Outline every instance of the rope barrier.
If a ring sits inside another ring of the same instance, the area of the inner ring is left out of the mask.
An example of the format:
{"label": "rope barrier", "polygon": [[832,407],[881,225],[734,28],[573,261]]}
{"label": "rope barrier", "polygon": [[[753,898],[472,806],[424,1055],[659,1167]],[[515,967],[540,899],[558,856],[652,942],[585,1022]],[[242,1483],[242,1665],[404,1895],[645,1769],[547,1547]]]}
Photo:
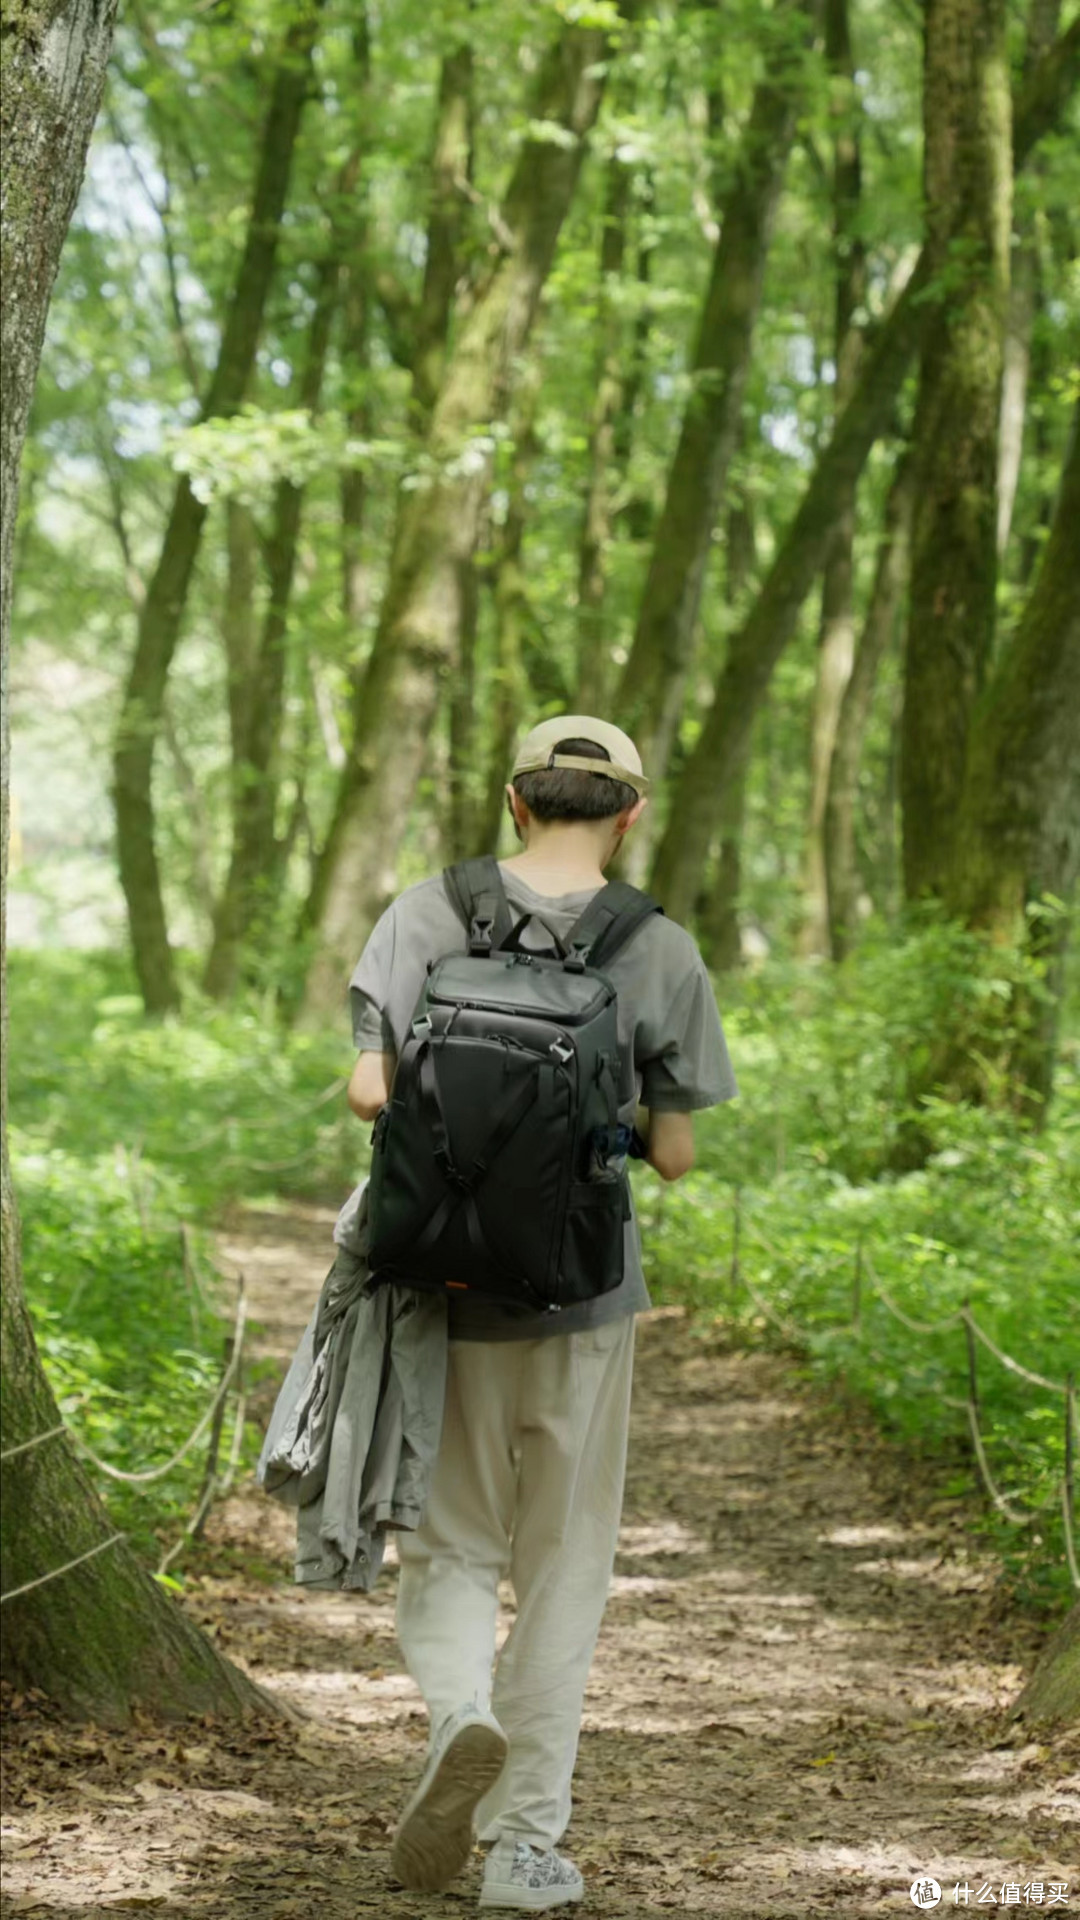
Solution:
{"label": "rope barrier", "polygon": [[238,1285],[238,1302],[233,1334],[234,1349],[211,1402],[193,1431],[178,1450],[163,1464],[155,1468],[136,1472],[122,1470],[105,1461],[79,1436],[73,1432],[71,1436],[78,1451],[106,1476],[126,1484],[145,1485],[164,1477],[171,1472],[204,1435],[226,1397],[240,1365],[242,1340],[247,1311],[245,1280],[241,1273]]}
{"label": "rope barrier", "polygon": [[14,1589],[0,1596],[0,1605],[23,1595],[70,1571],[111,1547],[126,1537],[124,1533],[117,1532],[80,1555],[41,1576]]}
{"label": "rope barrier", "polygon": [[743,1284],[760,1311],[788,1337],[799,1337],[799,1330],[794,1324],[778,1314],[757,1290],[742,1269],[739,1274]]}
{"label": "rope barrier", "polygon": [[1067,1397],[1069,1392],[1068,1385],[1052,1381],[1027,1369],[1000,1349],[978,1324],[967,1308],[962,1310],[962,1316],[974,1337],[983,1345],[1009,1370],[1026,1381],[1053,1393]]}
{"label": "rope barrier", "polygon": [[[965,1405],[972,1442],[981,1477],[989,1497],[995,1507],[1010,1524],[1022,1527],[1033,1524],[1038,1517],[1039,1509],[1022,1513],[1012,1505],[998,1489],[991,1473],[979,1424],[976,1407],[969,1400]],[[1056,1487],[1050,1499],[1056,1499]]]}
{"label": "rope barrier", "polygon": [[[851,1330],[862,1341],[863,1270],[871,1280],[870,1293],[903,1326],[921,1338],[932,1338],[964,1328],[967,1355],[968,1395],[961,1400],[938,1391],[939,1403],[965,1415],[980,1479],[996,1511],[1013,1526],[1028,1527],[1060,1499],[1067,1566],[1073,1587],[1080,1592],[1080,1569],[1073,1520],[1075,1502],[1076,1398],[1072,1373],[1063,1384],[1037,1374],[1003,1351],[977,1322],[966,1300],[957,1312],[933,1323],[916,1319],[899,1306],[883,1286],[867,1255],[860,1235],[856,1250]],[[1015,1376],[1038,1388],[1065,1397],[1065,1469],[1061,1479],[1038,1505],[1022,1511],[999,1488],[993,1476],[979,1417],[979,1396],[977,1372],[977,1343],[984,1347]],[[735,1286],[739,1279],[761,1313],[789,1339],[797,1343],[806,1339],[806,1331],[776,1311],[755,1286],[738,1261],[738,1248],[742,1233],[747,1230],[777,1262],[788,1258],[767,1239],[743,1210],[741,1189],[736,1188],[731,1283],[733,1316]],[[875,1348],[871,1356],[882,1366],[888,1365]]]}
{"label": "rope barrier", "polygon": [[872,1282],[872,1292],[895,1318],[910,1330],[922,1336],[932,1337],[938,1334],[955,1330],[964,1324],[964,1314],[959,1313],[935,1322],[920,1322],[911,1317],[892,1300],[882,1285],[868,1257],[864,1254],[864,1261]]}
{"label": "rope barrier", "polygon": [[310,1103],[291,1109],[281,1108],[270,1118],[263,1120],[242,1120],[232,1117],[207,1130],[196,1144],[170,1147],[167,1158],[179,1157],[201,1152],[216,1139],[226,1136],[231,1129],[240,1126],[251,1132],[270,1131],[288,1121],[298,1119],[318,1110],[344,1091],[348,1084],[348,1077],[340,1077],[327,1087]]}
{"label": "rope barrier", "polygon": [[60,1424],[44,1431],[30,1439],[3,1451],[0,1455],[0,1464],[29,1451],[49,1440],[67,1431],[66,1424],[62,1421]]}

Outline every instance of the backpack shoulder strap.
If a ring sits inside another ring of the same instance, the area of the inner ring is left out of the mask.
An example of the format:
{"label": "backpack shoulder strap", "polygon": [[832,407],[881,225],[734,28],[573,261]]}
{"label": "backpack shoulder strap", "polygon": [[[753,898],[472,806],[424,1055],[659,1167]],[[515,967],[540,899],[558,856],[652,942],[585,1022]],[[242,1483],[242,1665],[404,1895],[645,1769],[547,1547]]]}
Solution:
{"label": "backpack shoulder strap", "polygon": [[594,967],[605,966],[647,920],[664,909],[648,894],[626,882],[614,881],[607,884],[599,891],[566,937],[566,944],[572,957],[576,953],[584,963]]}
{"label": "backpack shoulder strap", "polygon": [[510,936],[513,924],[497,861],[489,856],[459,862],[444,870],[444,881],[447,893],[469,936],[469,951],[471,955],[486,956]]}

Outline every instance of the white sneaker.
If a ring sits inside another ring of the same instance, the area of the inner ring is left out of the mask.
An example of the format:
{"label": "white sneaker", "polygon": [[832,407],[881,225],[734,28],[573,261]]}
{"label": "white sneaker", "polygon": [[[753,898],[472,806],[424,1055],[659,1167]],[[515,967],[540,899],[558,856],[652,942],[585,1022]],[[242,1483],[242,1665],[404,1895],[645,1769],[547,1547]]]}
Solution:
{"label": "white sneaker", "polygon": [[442,1891],[467,1862],[475,1838],[473,1820],[474,1809],[502,1771],[510,1743],[494,1716],[469,1703],[452,1714],[439,1729],[417,1788],[407,1802],[392,1843],[391,1864],[394,1875],[408,1890]]}
{"label": "white sneaker", "polygon": [[486,1860],[479,1902],[480,1907],[540,1912],[568,1903],[581,1901],[584,1895],[584,1882],[581,1874],[571,1862],[553,1849],[544,1850],[509,1836],[498,1840]]}

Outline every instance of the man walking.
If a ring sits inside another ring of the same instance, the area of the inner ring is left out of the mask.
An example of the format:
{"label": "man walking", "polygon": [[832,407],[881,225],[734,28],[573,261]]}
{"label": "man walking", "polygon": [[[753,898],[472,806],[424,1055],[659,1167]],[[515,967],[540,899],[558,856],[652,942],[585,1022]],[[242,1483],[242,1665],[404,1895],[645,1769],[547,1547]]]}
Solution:
{"label": "man walking", "polygon": [[[554,1313],[469,1296],[467,1286],[449,1291],[447,1396],[440,1449],[421,1526],[399,1536],[398,1636],[406,1663],[428,1706],[432,1738],[423,1776],[405,1808],[393,1843],[392,1868],[406,1887],[445,1888],[466,1863],[476,1836],[489,1843],[480,1906],[536,1912],[583,1898],[583,1876],[557,1848],[571,1817],[571,1786],[588,1672],[610,1584],[623,1493],[636,1313],[649,1307],[635,1219],[626,1228],[622,1284]],[[523,851],[499,865],[501,881],[524,951],[557,951],[604,882],[604,871],[647,804],[647,782],[633,741],[609,722],[569,715],[540,724],[520,744],[506,798]],[[693,1164],[692,1113],[734,1097],[736,1087],[708,975],[691,935],[653,912],[603,968],[617,992],[619,1142],[628,1141],[636,1117],[644,1155],[665,1180],[679,1179]],[[350,1104],[361,1118],[373,1119],[385,1104],[430,962],[465,947],[463,923],[442,875],[406,890],[380,919],[353,974],[350,988],[358,1059],[349,1087]],[[517,1607],[510,1634],[495,1661],[498,1585],[507,1576]]]}

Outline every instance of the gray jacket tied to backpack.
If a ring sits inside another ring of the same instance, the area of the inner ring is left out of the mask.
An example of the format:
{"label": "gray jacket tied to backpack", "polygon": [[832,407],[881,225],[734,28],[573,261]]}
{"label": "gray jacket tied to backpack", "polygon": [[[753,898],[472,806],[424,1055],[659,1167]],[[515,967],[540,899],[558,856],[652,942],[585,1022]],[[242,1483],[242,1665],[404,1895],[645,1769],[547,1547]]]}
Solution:
{"label": "gray jacket tied to backpack", "polygon": [[368,1260],[366,1182],[346,1202],[334,1231],[339,1250],[277,1398],[256,1471],[258,1480],[272,1497],[297,1509],[296,1583],[322,1588],[369,1591],[380,1574],[388,1528],[416,1528],[420,1523],[441,1434],[447,1365],[446,1297],[401,1286],[375,1286]]}

